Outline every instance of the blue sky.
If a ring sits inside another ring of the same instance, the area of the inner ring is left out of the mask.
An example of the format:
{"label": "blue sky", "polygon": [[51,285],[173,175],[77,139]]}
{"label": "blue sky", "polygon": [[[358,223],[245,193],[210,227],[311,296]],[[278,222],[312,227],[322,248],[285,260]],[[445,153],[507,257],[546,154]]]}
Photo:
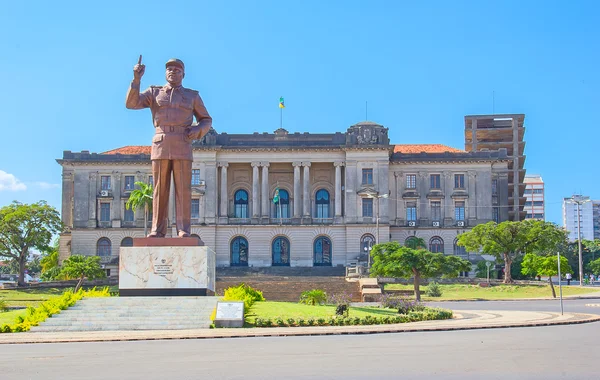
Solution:
{"label": "blue sky", "polygon": [[392,143],[440,143],[464,149],[464,116],[469,114],[526,113],[526,172],[541,174],[546,182],[547,219],[561,224],[561,199],[578,191],[600,200],[595,156],[598,137],[600,38],[600,4],[592,1],[561,2],[553,1],[308,1],[296,2],[268,1],[139,1],[67,2],[25,1],[4,3],[0,15],[0,72],[5,73],[0,97],[4,140],[0,154],[0,206],[15,200],[33,202],[44,199],[60,210],[61,170],[55,159],[62,157],[63,150],[101,152],[127,145],[149,145],[153,130],[149,112],[126,111],[123,100],[139,53],[147,67],[141,86],[164,83],[164,61],[175,56],[186,62],[185,86],[199,90],[219,132],[237,133],[272,132],[279,127],[278,97],[285,96],[284,127],[291,132],[341,132],[365,118],[365,104],[368,100],[368,118],[388,127]]}

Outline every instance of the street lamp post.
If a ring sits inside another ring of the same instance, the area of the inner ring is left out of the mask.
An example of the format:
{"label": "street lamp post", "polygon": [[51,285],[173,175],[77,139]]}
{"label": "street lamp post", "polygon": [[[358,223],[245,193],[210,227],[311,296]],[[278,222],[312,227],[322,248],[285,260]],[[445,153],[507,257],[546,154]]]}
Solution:
{"label": "street lamp post", "polygon": [[585,203],[590,201],[588,197],[584,197],[580,195],[573,195],[570,200],[577,205],[577,223],[578,245],[579,267],[579,282],[580,282],[579,286],[583,288],[583,263],[582,254],[581,229],[580,210],[580,206]]}

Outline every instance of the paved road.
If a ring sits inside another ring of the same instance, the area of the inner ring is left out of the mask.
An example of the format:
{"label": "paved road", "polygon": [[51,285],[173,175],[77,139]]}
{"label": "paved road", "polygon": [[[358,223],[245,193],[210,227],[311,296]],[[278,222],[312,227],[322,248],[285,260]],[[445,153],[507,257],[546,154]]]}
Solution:
{"label": "paved road", "polygon": [[[0,345],[0,379],[151,379],[254,379],[277,378],[348,379],[369,378],[386,379],[411,378],[458,379],[589,379],[598,377],[598,340],[600,336],[600,322],[580,325],[441,332],[338,336],[162,341],[14,345]],[[462,310],[486,308],[490,310],[546,310],[551,307],[555,312],[558,301],[504,302],[470,302],[440,303],[441,306]],[[600,309],[585,307],[585,303],[598,301],[565,301],[565,309],[599,313]]]}
{"label": "paved road", "polygon": [[[432,306],[446,308],[454,310],[508,310],[531,311],[539,311],[560,312],[560,302],[557,298],[556,300],[544,300],[528,301],[524,300],[518,301],[474,301],[452,302],[431,302],[426,304]],[[600,314],[600,307],[589,307],[584,305],[589,304],[600,304],[600,299],[564,299],[563,304],[564,312],[584,313],[593,314]]]}

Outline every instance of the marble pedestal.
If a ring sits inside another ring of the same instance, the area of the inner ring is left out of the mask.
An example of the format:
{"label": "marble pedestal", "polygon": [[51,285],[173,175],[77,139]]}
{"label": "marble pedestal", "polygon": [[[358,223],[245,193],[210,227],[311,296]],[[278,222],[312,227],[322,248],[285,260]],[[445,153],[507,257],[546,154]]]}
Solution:
{"label": "marble pedestal", "polygon": [[213,296],[215,292],[215,275],[216,257],[215,252],[208,247],[199,245],[199,240],[195,238],[143,238],[134,240],[134,247],[120,247],[119,274],[119,290],[120,296]]}

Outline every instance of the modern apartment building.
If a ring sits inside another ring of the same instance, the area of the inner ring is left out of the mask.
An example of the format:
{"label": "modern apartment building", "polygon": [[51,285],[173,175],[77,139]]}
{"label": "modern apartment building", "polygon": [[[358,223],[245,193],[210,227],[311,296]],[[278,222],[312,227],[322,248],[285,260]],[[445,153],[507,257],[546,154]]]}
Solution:
{"label": "modern apartment building", "polygon": [[569,241],[577,241],[580,227],[581,239],[584,240],[594,240],[595,235],[594,232],[594,203],[598,204],[598,202],[593,202],[589,196],[575,195],[571,197],[563,199],[563,226],[569,233]]}
{"label": "modern apartment building", "polygon": [[524,207],[526,200],[524,196],[525,188],[524,180],[526,171],[524,167],[525,157],[524,152],[525,146],[524,135],[525,131],[524,122],[525,114],[497,114],[493,115],[473,115],[465,116],[465,150],[469,152],[490,151],[505,148],[509,159],[508,174],[509,220],[518,221],[526,218]]}
{"label": "modern apartment building", "polygon": [[526,186],[524,191],[525,197],[524,211],[526,211],[526,219],[532,219],[545,220],[544,183],[542,177],[536,174],[525,175],[524,182]]}

